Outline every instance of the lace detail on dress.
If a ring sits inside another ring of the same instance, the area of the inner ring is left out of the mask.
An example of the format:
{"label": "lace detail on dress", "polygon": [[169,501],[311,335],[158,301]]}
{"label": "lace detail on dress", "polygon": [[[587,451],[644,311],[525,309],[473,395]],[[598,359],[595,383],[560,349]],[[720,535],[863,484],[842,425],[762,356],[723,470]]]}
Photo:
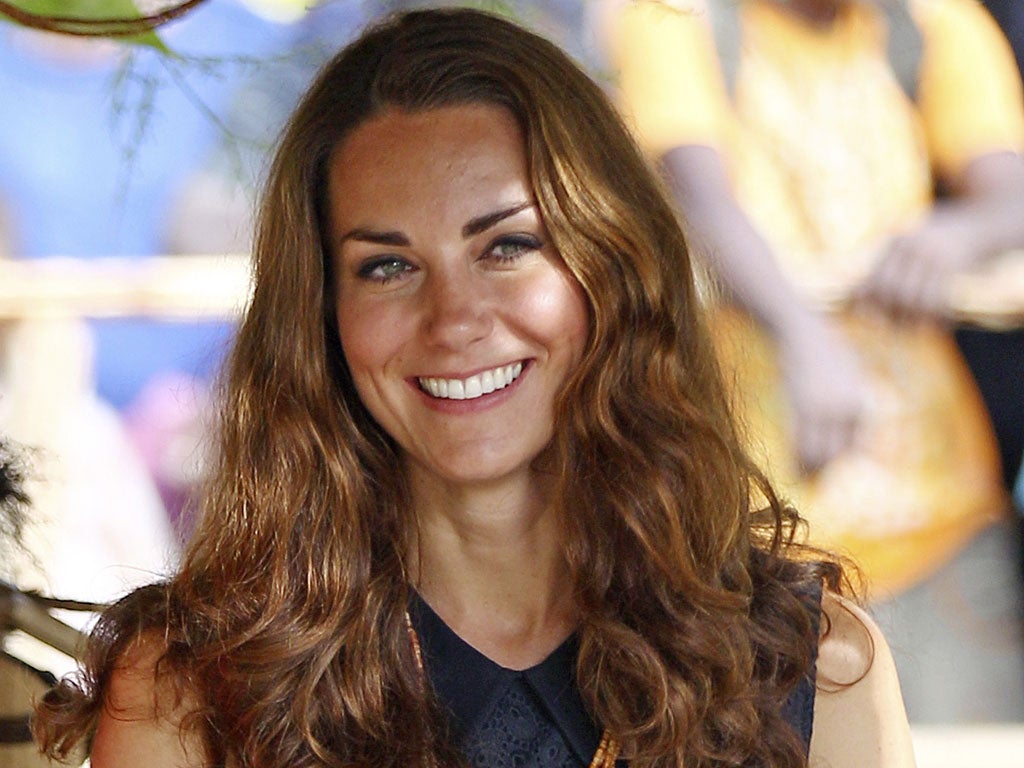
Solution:
{"label": "lace detail on dress", "polygon": [[462,741],[461,750],[472,768],[583,768],[581,764],[566,744],[564,738],[545,713],[543,706],[522,676],[516,676],[501,695],[496,698],[488,711],[475,722]]}

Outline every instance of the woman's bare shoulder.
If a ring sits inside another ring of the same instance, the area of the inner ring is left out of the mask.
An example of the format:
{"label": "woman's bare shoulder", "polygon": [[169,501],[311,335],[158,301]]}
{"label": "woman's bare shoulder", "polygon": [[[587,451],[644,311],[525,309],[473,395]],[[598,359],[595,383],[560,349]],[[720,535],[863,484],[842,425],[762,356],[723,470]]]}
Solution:
{"label": "woman's bare shoulder", "polygon": [[90,752],[91,768],[126,768],[144,765],[154,768],[201,768],[209,763],[200,735],[194,730],[181,727],[188,713],[195,709],[195,699],[187,691],[176,674],[160,663],[167,645],[159,632],[146,632],[134,641],[118,659],[111,673]]}
{"label": "woman's bare shoulder", "polygon": [[832,768],[902,768],[915,766],[910,735],[894,662],[886,640],[874,620],[859,605],[827,591],[821,600],[824,618],[819,646],[817,670],[818,688],[815,699],[813,732],[810,749],[810,765]]}

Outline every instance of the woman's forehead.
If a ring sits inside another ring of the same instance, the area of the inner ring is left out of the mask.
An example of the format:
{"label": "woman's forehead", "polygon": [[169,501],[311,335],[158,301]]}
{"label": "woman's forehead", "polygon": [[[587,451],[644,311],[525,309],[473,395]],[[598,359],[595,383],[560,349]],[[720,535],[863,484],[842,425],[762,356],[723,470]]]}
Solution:
{"label": "woman's forehead", "polygon": [[475,217],[479,207],[516,205],[534,201],[523,141],[516,121],[505,110],[485,105],[466,105],[411,112],[391,109],[356,128],[335,152],[329,167],[329,197],[332,217],[359,227],[399,209]]}

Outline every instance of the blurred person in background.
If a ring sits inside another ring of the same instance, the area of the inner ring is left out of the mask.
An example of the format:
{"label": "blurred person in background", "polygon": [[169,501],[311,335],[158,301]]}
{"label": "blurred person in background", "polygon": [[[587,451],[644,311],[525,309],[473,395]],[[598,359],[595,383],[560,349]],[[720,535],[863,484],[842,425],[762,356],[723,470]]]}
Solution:
{"label": "blurred person in background", "polygon": [[[739,405],[778,482],[810,516],[812,537],[850,549],[863,562],[876,599],[893,598],[876,609],[889,620],[912,720],[1024,718],[1024,671],[1016,594],[1005,527],[991,525],[1007,503],[997,453],[981,400],[943,325],[950,275],[1024,243],[1024,118],[1019,74],[999,28],[973,0],[870,1],[837,0],[690,0],[626,3],[611,0],[601,21],[622,106],[652,156],[662,163],[686,215],[687,230],[725,294],[717,316],[720,354],[736,375]],[[843,312],[825,314],[812,297],[825,296]],[[939,202],[932,196],[936,185],[948,192]]]}
{"label": "blurred person in background", "polygon": [[[0,132],[0,197],[5,203],[8,255],[19,259],[121,257],[140,259],[169,252],[168,216],[172,200],[224,130],[217,118],[245,73],[279,50],[285,27],[260,16],[236,0],[217,0],[162,28],[159,35],[171,54],[150,46],[77,39],[0,23],[0,85],[6,105]],[[5,322],[3,341],[4,364],[0,369],[0,424],[21,442],[36,449],[45,483],[30,488],[38,514],[25,539],[40,567],[26,566],[19,584],[87,600],[105,600],[169,567],[176,558],[178,542],[150,471],[152,438],[176,440],[167,426],[193,428],[210,378],[234,329],[228,322],[163,322],[151,319],[101,319],[23,317]]]}

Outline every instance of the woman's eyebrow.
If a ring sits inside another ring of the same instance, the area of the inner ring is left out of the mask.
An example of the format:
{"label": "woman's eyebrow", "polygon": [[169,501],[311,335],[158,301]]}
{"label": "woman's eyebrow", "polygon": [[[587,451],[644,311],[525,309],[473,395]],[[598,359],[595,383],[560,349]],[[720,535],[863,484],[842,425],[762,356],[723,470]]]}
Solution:
{"label": "woman's eyebrow", "polygon": [[[349,240],[354,240],[376,244],[400,247],[406,247],[411,244],[409,239],[402,231],[392,230],[375,230],[370,228],[358,227],[345,233],[338,241],[339,246]],[[501,221],[533,206],[533,201],[526,201],[504,209],[481,215],[470,220],[462,229],[462,236],[466,238],[479,234],[494,226]]]}
{"label": "woman's eyebrow", "polygon": [[338,241],[339,247],[349,240],[356,240],[375,244],[404,247],[410,245],[409,239],[406,235],[399,231],[381,231],[364,228],[354,228],[342,236]]}
{"label": "woman's eyebrow", "polygon": [[485,214],[474,218],[462,227],[462,236],[466,238],[479,234],[487,230],[506,218],[510,217],[534,205],[533,201],[526,201],[505,209]]}

